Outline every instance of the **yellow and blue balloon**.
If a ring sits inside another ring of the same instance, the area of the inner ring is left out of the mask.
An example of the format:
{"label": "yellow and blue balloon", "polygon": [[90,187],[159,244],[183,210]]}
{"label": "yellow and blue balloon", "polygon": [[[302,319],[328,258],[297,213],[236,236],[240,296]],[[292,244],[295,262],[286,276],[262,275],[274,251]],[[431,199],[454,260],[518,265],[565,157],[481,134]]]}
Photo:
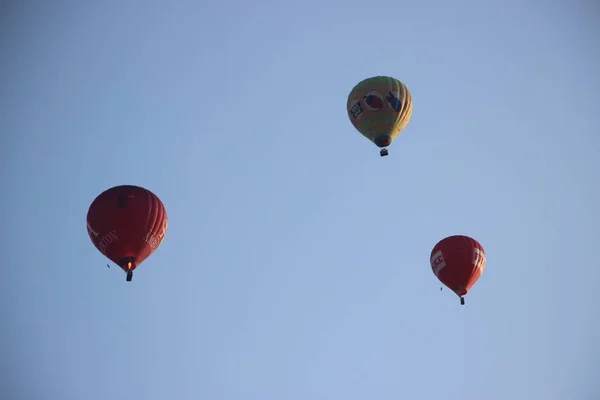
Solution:
{"label": "yellow and blue balloon", "polygon": [[350,121],[361,134],[381,148],[381,157],[388,154],[387,148],[409,123],[412,113],[412,96],[406,86],[400,81],[392,77],[376,76],[361,81],[353,88],[348,97],[347,110]]}

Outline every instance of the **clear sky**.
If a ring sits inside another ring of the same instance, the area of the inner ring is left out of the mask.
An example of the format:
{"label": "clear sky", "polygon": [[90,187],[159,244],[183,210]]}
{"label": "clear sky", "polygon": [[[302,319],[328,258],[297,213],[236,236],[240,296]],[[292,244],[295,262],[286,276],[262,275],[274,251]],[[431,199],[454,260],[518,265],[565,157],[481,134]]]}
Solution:
{"label": "clear sky", "polygon": [[[594,1],[377,1],[236,2],[230,1],[2,1],[0,13],[0,104],[3,270],[0,289],[0,398],[10,400],[196,400],[447,400],[587,400],[600,399],[599,214],[600,12]],[[143,185],[157,194],[167,207],[170,226],[162,246],[136,271],[132,284],[94,248],[84,227],[88,206],[101,191],[119,184]],[[414,96],[413,119],[385,157],[350,125],[345,109],[348,92],[360,79],[387,74],[404,81]],[[455,233],[477,238],[487,251],[487,268],[461,308],[457,296],[441,287],[429,265],[429,253],[438,240]]]}

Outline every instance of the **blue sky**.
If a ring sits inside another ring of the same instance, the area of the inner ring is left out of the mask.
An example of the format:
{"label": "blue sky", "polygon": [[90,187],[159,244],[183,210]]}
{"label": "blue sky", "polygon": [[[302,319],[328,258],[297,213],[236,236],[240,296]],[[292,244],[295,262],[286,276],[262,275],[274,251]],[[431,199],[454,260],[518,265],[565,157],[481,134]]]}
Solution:
{"label": "blue sky", "polygon": [[[3,279],[0,293],[1,329],[0,397],[7,399],[81,400],[110,399],[310,400],[331,399],[589,400],[600,398],[600,314],[598,310],[599,141],[597,123],[600,102],[598,8],[593,2],[469,1],[376,2],[338,1],[273,2],[112,1],[3,3],[0,15],[0,101]],[[86,234],[85,218],[89,205],[101,191],[119,184],[142,185],[157,194],[168,208],[169,230],[161,247],[137,270],[132,284],[118,268],[109,268]],[[347,95],[356,82],[373,75],[390,75],[404,81],[414,96],[413,119],[385,158],[350,125],[345,108]],[[487,268],[461,308],[457,296],[440,287],[428,264],[429,252],[438,240],[455,233],[477,238],[487,251]]]}

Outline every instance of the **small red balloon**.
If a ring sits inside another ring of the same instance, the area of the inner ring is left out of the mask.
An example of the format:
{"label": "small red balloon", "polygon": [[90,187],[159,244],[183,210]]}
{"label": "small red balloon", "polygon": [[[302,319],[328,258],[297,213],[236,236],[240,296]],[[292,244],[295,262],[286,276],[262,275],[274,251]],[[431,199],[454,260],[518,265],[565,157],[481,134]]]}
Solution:
{"label": "small red balloon", "polygon": [[131,281],[133,272],[137,267],[159,247],[165,236],[168,224],[166,210],[161,200],[149,190],[141,187],[129,185],[124,185],[111,188],[100,194],[91,204],[87,216],[87,230],[90,238],[97,249],[108,258],[123,269],[127,274],[127,281]]}
{"label": "small red balloon", "polygon": [[437,243],[432,250],[430,257],[430,263],[433,272],[442,283],[457,294],[461,299],[461,304],[464,304],[464,297],[480,277],[486,265],[486,254],[481,244],[471,237],[459,235],[455,235],[446,238]]}

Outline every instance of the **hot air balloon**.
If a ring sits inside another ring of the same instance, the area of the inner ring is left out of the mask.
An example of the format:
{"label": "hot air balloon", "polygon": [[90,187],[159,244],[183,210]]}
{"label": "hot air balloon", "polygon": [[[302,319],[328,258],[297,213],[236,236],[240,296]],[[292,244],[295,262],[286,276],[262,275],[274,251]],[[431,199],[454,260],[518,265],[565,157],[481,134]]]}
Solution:
{"label": "hot air balloon", "polygon": [[110,260],[121,267],[127,274],[126,280],[131,281],[135,269],[160,246],[165,236],[168,226],[166,209],[160,199],[150,191],[141,187],[128,185],[110,188],[99,195],[91,204],[87,216],[87,231],[95,247]]}
{"label": "hot air balloon", "polygon": [[388,155],[388,151],[385,147],[389,146],[395,138],[399,135],[409,122],[412,114],[412,97],[406,86],[398,80],[391,77],[379,76],[366,79],[357,84],[349,94],[347,102],[347,111],[351,122],[361,134],[381,148],[380,153],[382,157]]}
{"label": "hot air balloon", "polygon": [[463,306],[465,302],[463,298],[480,277],[486,265],[486,254],[481,244],[474,239],[467,236],[457,235],[445,238],[436,244],[433,249],[430,256],[430,264],[433,272],[440,281],[459,296]]}

